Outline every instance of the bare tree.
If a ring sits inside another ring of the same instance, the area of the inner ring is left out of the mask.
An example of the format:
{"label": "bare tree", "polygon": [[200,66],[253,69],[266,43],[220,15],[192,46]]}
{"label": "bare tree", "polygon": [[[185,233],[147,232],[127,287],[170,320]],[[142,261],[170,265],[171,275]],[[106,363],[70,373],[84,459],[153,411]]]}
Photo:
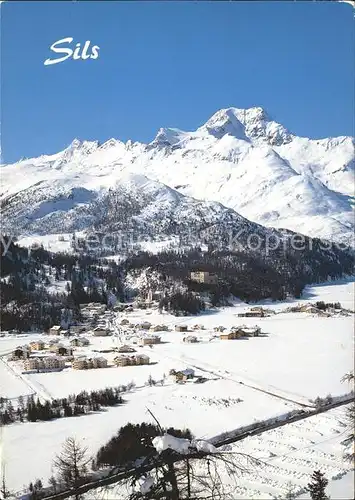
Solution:
{"label": "bare tree", "polygon": [[63,445],[62,451],[56,456],[53,462],[53,467],[57,472],[59,480],[65,483],[67,486],[76,488],[82,483],[86,476],[88,469],[88,464],[91,462],[92,458],[87,455],[87,448],[81,446],[75,438],[69,436]]}

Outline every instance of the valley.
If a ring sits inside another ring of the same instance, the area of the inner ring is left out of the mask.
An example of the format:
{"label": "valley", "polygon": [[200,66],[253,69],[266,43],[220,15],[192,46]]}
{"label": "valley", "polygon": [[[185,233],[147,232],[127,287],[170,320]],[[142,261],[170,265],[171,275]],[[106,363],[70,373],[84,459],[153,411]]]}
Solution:
{"label": "valley", "polygon": [[[232,306],[194,316],[177,317],[148,308],[115,313],[111,335],[97,338],[86,331],[90,346],[78,348],[78,354],[91,356],[98,350],[111,364],[115,354],[114,349],[125,343],[132,345],[138,352],[149,356],[151,364],[144,366],[115,366],[90,370],[74,370],[68,365],[62,372],[22,374],[19,379],[14,373],[21,370],[21,362],[9,362],[15,371],[7,369],[4,363],[0,363],[1,377],[8,397],[28,396],[30,388],[41,398],[58,398],[81,392],[134,383],[133,388],[123,395],[125,404],[92,414],[43,422],[15,423],[2,428],[8,486],[18,491],[27,483],[40,476],[44,482],[51,474],[52,460],[65,438],[74,435],[94,452],[122,425],[129,422],[151,421],[148,408],[164,426],[187,427],[200,439],[207,439],[227,431],[303,408],[313,408],[316,397],[339,396],[351,391],[351,385],[341,382],[342,376],[353,367],[353,316],[321,317],[305,312],[285,312],[288,307],[325,300],[337,301],[349,307],[352,301],[354,282],[350,279],[334,283],[306,287],[303,298],[299,301],[261,302],[262,307],[278,313],[264,318],[240,318],[236,316],[250,310],[249,306],[239,300]],[[307,476],[314,469],[322,466],[334,483],[349,470],[349,465],[341,459],[342,448],[340,436],[344,433],[342,408],[299,422],[233,444],[235,450],[247,450],[254,456],[263,457],[267,462],[257,474],[243,476],[231,490],[236,497],[269,498],[286,490],[290,481],[300,495]],[[161,343],[150,346],[135,344],[129,327],[119,325],[126,317],[131,324],[147,322],[166,326],[170,331],[160,331]],[[228,330],[234,325],[243,323],[247,326],[259,325],[264,335],[233,340],[221,340],[214,329],[223,324]],[[48,341],[53,336],[39,333],[0,337],[0,351],[3,362],[15,347],[36,340]],[[194,370],[194,378],[203,377],[205,381],[197,385],[192,379],[178,385],[168,373],[172,370]],[[182,342],[186,335],[197,336],[197,343]],[[175,331],[177,326],[184,326],[192,333]],[[23,464],[21,478],[17,473],[19,464]]]}
{"label": "valley", "polygon": [[[354,280],[353,139],[349,137],[313,139],[297,136],[271,118],[262,107],[221,109],[195,131],[187,132],[174,128],[161,128],[151,143],[75,140],[61,152],[1,166],[2,254],[2,330],[0,340],[0,415],[2,419],[2,474],[14,498],[26,498],[29,483],[40,478],[45,486],[53,472],[53,460],[67,437],[74,437],[88,448],[91,458],[123,426],[158,420],[163,428],[189,429],[198,440],[216,441],[251,426],[258,431],[242,434],[239,441],[226,439],[225,451],[260,459],[259,467],[232,478],[220,470],[226,499],[259,499],[304,498],[307,481],[317,467],[325,471],[332,490],[348,495],[350,462],[344,459],[347,406],[332,407],[353,400],[353,386],[342,378],[353,369]],[[128,498],[119,486],[97,493],[104,498]]]}

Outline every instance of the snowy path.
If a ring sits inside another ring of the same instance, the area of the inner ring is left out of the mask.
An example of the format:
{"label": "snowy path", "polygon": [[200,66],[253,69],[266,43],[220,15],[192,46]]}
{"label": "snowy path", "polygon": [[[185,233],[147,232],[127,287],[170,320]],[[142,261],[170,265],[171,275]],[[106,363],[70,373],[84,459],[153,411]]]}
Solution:
{"label": "snowy path", "polygon": [[53,399],[52,395],[48,391],[44,386],[36,381],[36,384],[31,381],[24,375],[20,372],[16,371],[6,360],[2,354],[0,357],[0,361],[8,372],[18,380],[22,382],[31,390],[30,394],[25,395],[36,395],[44,400],[52,401]]}
{"label": "snowy path", "polygon": [[[23,383],[26,388],[30,390],[30,392],[25,391],[22,395],[22,393],[17,396],[14,396],[10,397],[6,396],[6,399],[17,400],[20,395],[25,396],[34,395],[37,393],[36,392],[32,386],[19,374],[9,365],[3,356],[5,355],[0,355],[0,368],[4,368],[2,369],[9,374],[11,378],[15,378],[15,383],[19,383],[19,387],[22,389]],[[1,394],[0,394],[1,397],[3,395]]]}

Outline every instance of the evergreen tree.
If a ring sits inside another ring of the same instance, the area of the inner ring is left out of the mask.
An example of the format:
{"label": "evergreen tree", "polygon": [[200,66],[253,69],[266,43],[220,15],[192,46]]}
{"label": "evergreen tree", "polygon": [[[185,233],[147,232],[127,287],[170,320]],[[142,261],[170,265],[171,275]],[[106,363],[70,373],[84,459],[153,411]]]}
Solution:
{"label": "evergreen tree", "polygon": [[18,407],[16,414],[17,412],[17,419],[21,422],[23,422],[24,421],[23,416],[23,409],[22,411],[20,407]]}
{"label": "evergreen tree", "polygon": [[24,406],[24,400],[22,395],[21,394],[18,398],[18,406],[23,412]]}
{"label": "evergreen tree", "polygon": [[57,483],[58,485],[56,478],[53,476],[51,476],[48,481],[49,485],[53,488],[53,492],[56,493]]}
{"label": "evergreen tree", "polygon": [[8,489],[6,485],[5,468],[3,465],[1,468],[2,469],[1,473],[1,477],[0,494],[2,495],[0,498],[7,499],[5,498],[9,497],[11,492]]}
{"label": "evergreen tree", "polygon": [[43,488],[43,485],[41,479],[37,479],[34,485],[34,487],[37,491],[38,490]]}
{"label": "evergreen tree", "polygon": [[325,489],[328,484],[328,481],[320,470],[318,470],[313,472],[312,477],[312,481],[307,485],[307,489],[309,492],[312,500],[327,500],[329,497],[325,494]]}
{"label": "evergreen tree", "polygon": [[15,419],[15,413],[14,408],[11,401],[10,400],[7,404],[7,408],[6,409],[10,420],[12,423]]}

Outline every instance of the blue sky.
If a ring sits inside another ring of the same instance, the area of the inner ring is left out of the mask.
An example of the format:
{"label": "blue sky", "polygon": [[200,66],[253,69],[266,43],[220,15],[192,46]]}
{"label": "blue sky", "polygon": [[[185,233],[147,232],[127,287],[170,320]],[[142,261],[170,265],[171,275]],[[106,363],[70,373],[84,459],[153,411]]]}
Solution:
{"label": "blue sky", "polygon": [[[232,106],[239,107],[262,106],[276,119],[296,134],[317,137],[354,134],[354,15],[350,5],[323,2],[60,2],[2,3],[2,65],[1,80],[3,161],[9,163],[19,159],[62,150],[75,138],[104,141],[111,137],[127,140],[151,141],[160,127],[176,127],[192,131],[203,123],[218,109]],[[49,49],[52,42],[69,36],[82,45],[88,40],[101,48],[97,60],[68,60],[52,66],[44,66],[43,61],[52,55]]]}

